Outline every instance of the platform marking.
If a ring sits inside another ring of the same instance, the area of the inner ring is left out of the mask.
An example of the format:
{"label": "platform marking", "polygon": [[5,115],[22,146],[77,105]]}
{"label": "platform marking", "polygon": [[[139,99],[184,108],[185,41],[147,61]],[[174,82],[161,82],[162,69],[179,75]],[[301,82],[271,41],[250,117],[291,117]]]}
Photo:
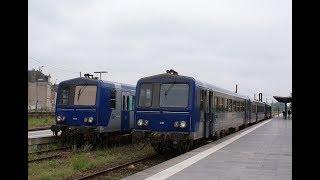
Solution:
{"label": "platform marking", "polygon": [[146,180],[162,180],[166,179],[184,169],[215,152],[233,142],[245,135],[264,125],[272,120],[273,119],[270,119],[255,126],[243,132],[212,147],[189,158],[179,163],[164,170],[145,179]]}

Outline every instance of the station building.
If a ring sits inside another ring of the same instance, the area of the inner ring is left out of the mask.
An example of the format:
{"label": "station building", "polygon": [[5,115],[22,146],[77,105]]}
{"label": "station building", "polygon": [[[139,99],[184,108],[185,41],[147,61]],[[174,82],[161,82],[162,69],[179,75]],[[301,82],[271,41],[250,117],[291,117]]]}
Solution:
{"label": "station building", "polygon": [[56,84],[52,84],[50,81],[51,76],[50,75],[46,75],[40,70],[34,70],[34,69],[28,71],[28,111],[53,111],[55,106],[56,94],[57,90],[57,86]]}

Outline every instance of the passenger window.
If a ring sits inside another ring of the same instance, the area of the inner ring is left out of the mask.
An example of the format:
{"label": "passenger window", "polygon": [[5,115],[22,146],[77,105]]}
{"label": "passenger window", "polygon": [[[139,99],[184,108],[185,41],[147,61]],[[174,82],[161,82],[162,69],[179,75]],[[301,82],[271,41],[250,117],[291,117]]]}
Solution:
{"label": "passenger window", "polygon": [[132,108],[128,106],[130,106],[129,97],[130,96],[127,96],[126,103],[126,109],[128,112],[130,108],[131,109]]}
{"label": "passenger window", "polygon": [[125,96],[122,96],[122,110],[125,110],[126,109],[125,105],[126,107],[126,101],[125,103],[126,99]]}
{"label": "passenger window", "polygon": [[214,107],[215,111],[218,111],[218,97],[215,96],[214,99]]}
{"label": "passenger window", "polygon": [[110,96],[110,108],[115,109],[116,107],[116,90],[112,90]]}
{"label": "passenger window", "polygon": [[131,111],[132,111],[132,96],[128,96],[129,99],[127,103],[128,103],[128,110]]}
{"label": "passenger window", "polygon": [[134,110],[135,104],[135,96],[132,96],[132,110]]}
{"label": "passenger window", "polygon": [[221,111],[224,112],[225,108],[225,99],[223,98],[221,98]]}
{"label": "passenger window", "polygon": [[209,92],[209,110],[211,113],[214,109],[213,108],[213,93],[211,92]]}
{"label": "passenger window", "polygon": [[201,90],[200,94],[201,92],[200,97],[200,111],[204,111],[205,107],[204,106],[204,95],[205,91],[203,90]]}

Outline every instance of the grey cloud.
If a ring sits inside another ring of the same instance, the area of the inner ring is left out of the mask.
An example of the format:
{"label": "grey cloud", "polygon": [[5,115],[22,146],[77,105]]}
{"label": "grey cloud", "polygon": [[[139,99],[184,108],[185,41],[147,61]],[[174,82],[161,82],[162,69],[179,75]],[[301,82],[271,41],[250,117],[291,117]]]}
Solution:
{"label": "grey cloud", "polygon": [[[266,94],[288,95],[291,89],[292,80],[291,61],[291,1],[201,1],[197,2],[185,1],[178,2],[165,1],[153,3],[145,1],[40,1],[30,0],[29,5],[29,55],[37,58],[44,63],[59,66],[66,69],[71,69],[75,72],[65,72],[47,67],[43,69],[57,77],[59,81],[77,76],[78,71],[93,71],[102,69],[110,72],[106,77],[111,80],[133,84],[141,77],[160,73],[169,68],[175,68],[182,74],[193,76],[199,79],[233,90],[236,83],[238,83],[240,92],[252,96],[257,91],[261,91]],[[37,66],[31,62],[30,66]]]}

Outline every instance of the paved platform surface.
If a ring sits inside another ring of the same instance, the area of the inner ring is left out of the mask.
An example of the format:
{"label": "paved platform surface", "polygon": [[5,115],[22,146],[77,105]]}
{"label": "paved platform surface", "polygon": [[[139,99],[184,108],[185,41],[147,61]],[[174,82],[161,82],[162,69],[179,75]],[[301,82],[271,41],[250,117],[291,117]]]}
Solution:
{"label": "paved platform surface", "polygon": [[53,136],[53,134],[51,130],[49,129],[50,130],[45,130],[33,131],[29,131],[28,134],[28,139],[36,138],[49,137]]}
{"label": "paved platform surface", "polygon": [[156,179],[185,180],[192,179],[229,180],[233,179],[254,180],[266,179],[275,180],[281,180],[292,179],[292,120],[285,120],[280,116],[271,120],[267,120],[216,141],[165,162],[128,177],[124,179]]}

